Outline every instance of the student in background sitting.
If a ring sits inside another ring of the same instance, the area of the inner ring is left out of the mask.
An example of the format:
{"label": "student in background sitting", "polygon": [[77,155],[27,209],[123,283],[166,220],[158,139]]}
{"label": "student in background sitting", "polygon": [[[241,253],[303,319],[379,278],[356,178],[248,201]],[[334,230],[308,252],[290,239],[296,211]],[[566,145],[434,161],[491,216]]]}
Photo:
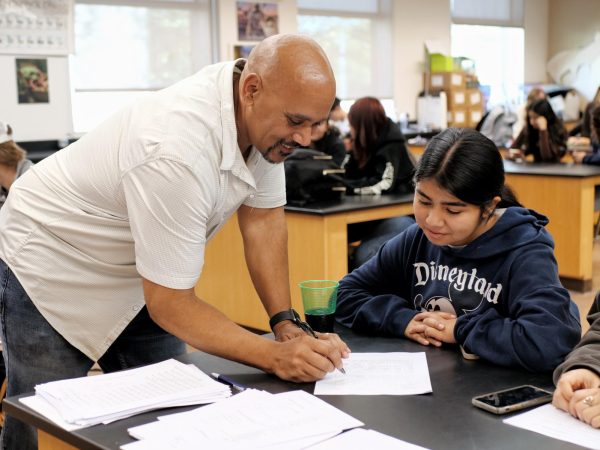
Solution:
{"label": "student in background sitting", "polygon": [[341,100],[337,97],[335,97],[329,117],[330,125],[336,127],[344,138],[350,134],[350,128],[346,111],[343,110],[341,106]]}
{"label": "student in background sitting", "polygon": [[536,162],[559,162],[566,150],[566,145],[567,135],[561,120],[555,114],[550,104],[547,100],[536,100],[527,107],[528,120],[527,125],[515,140],[509,154],[509,159],[515,160],[531,154]]}
{"label": "student in background sitting", "polygon": [[[346,171],[345,175],[349,194],[372,195],[391,193],[409,193],[413,191],[412,178],[414,171],[414,163],[405,144],[404,137],[397,124],[386,116],[384,108],[377,98],[367,97],[358,100],[353,104],[348,115],[353,143],[349,161],[344,167]],[[350,225],[348,229],[349,242],[361,241],[355,250],[350,261],[350,269],[360,266],[374,255],[382,244],[415,222],[411,217],[397,217],[374,222],[366,222]]]}
{"label": "student in background sitting", "polygon": [[403,336],[424,345],[459,344],[468,359],[479,357],[502,366],[519,367],[535,372],[549,371],[555,368],[579,340],[581,333],[578,310],[559,280],[552,238],[545,228],[548,218],[521,206],[505,182],[502,158],[492,141],[475,130],[449,128],[432,139],[417,166],[415,177],[414,213],[417,223],[383,245],[373,258],[341,280],[335,320],[357,331],[392,336]]}
{"label": "student in background sitting", "polygon": [[310,148],[320,151],[332,156],[334,163],[341,167],[346,156],[346,152],[344,144],[341,139],[339,130],[332,126],[330,126],[328,121],[324,120],[317,125],[312,127]]}
{"label": "student in background sitting", "polygon": [[414,170],[414,165],[406,146],[404,137],[397,124],[386,116],[384,108],[377,98],[365,97],[356,101],[350,109],[348,116],[353,146],[349,161],[345,166],[346,172],[345,176],[349,187],[349,193],[368,195],[386,193],[405,193],[412,192],[412,177]]}
{"label": "student in background sitting", "polygon": [[579,163],[596,165],[600,165],[600,103],[593,108],[589,114],[589,122],[591,130],[590,133],[589,138],[579,137],[581,138],[570,138],[573,139],[586,140],[585,142],[592,147],[592,154],[584,151],[574,151],[572,155],[575,163]]}
{"label": "student in background sitting", "polygon": [[595,298],[587,317],[590,327],[578,345],[568,356],[565,361],[554,372],[554,380],[557,387],[554,393],[553,404],[558,408],[565,410],[575,417],[589,424],[595,428],[600,428],[600,292]]}
{"label": "student in background sitting", "polygon": [[513,125],[513,138],[516,139],[519,135],[525,126],[528,120],[527,113],[527,107],[535,101],[542,99],[547,99],[546,93],[542,88],[538,87],[533,87],[529,92],[527,96],[526,102],[520,105],[516,112],[517,116],[517,120]]}
{"label": "student in background sitting", "polygon": [[34,164],[26,158],[26,151],[13,141],[12,130],[9,125],[0,122],[0,208],[3,206],[11,186],[15,180],[31,167]]}

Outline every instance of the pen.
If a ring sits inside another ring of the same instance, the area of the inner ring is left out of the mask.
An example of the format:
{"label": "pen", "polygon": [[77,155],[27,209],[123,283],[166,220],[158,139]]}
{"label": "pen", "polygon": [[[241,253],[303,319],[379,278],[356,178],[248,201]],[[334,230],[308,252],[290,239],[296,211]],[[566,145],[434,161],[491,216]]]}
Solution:
{"label": "pen", "polygon": [[[297,312],[293,309],[291,309],[293,317],[294,317],[293,322],[300,328],[308,334],[316,339],[318,339],[318,337],[310,325],[306,322],[301,320],[301,319]],[[343,367],[338,369],[341,373],[346,374],[345,370]]]}
{"label": "pen", "polygon": [[248,388],[247,387],[242,385],[239,383],[226,376],[216,373],[211,373],[211,376],[217,380],[234,388],[239,391],[243,391]]}

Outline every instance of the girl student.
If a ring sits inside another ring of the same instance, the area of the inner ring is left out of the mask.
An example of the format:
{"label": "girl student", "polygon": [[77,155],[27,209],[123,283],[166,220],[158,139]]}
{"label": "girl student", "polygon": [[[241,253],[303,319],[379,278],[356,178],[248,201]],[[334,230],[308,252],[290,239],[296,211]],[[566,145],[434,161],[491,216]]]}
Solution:
{"label": "girl student", "polygon": [[416,223],[381,247],[376,255],[340,281],[336,321],[361,332],[405,337],[424,345],[460,344],[466,358],[480,358],[503,366],[518,367],[537,372],[550,371],[559,364],[579,340],[581,333],[578,309],[560,283],[553,248],[553,239],[544,227],[548,222],[547,218],[520,205],[511,190],[506,186],[501,156],[493,142],[474,130],[449,128],[432,139],[418,165],[415,175],[414,212]]}
{"label": "girl student", "polygon": [[509,159],[517,160],[523,158],[528,155],[532,155],[535,162],[559,162],[566,152],[567,133],[561,120],[557,117],[548,101],[544,99],[539,99],[528,105],[526,110],[528,118],[526,125],[513,143],[508,155]]}

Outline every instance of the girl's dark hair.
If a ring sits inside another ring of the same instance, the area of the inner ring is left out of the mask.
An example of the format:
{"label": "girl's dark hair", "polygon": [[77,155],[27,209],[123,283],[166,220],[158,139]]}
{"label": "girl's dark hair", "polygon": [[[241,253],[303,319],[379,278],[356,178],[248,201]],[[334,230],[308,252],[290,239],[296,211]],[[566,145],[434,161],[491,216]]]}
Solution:
{"label": "girl's dark hair", "polygon": [[387,117],[384,109],[379,100],[373,97],[365,97],[356,100],[349,110],[348,117],[349,124],[355,129],[354,148],[354,156],[358,163],[359,167],[363,167],[371,157],[371,152],[375,151],[375,146],[383,130],[387,124]]}
{"label": "girl's dark hair", "polygon": [[469,129],[448,128],[437,135],[430,141],[418,164],[414,178],[415,183],[427,179],[433,179],[441,187],[462,201],[479,206],[483,213],[494,197],[499,196],[501,200],[497,207],[521,206],[512,190],[505,183],[505,176],[502,158],[495,144],[489,139],[477,131]]}
{"label": "girl's dark hair", "polygon": [[600,142],[600,103],[594,106],[591,110],[590,114],[591,138],[597,142]]}
{"label": "girl's dark hair", "polygon": [[[545,117],[547,122],[547,128],[550,141],[560,146],[564,147],[567,139],[566,131],[561,120],[557,117],[548,101],[544,99],[533,101],[528,107],[527,105],[527,114],[531,111],[535,112],[537,115]],[[539,131],[531,125],[529,118],[527,120],[527,148],[530,149],[537,147],[539,139]]]}

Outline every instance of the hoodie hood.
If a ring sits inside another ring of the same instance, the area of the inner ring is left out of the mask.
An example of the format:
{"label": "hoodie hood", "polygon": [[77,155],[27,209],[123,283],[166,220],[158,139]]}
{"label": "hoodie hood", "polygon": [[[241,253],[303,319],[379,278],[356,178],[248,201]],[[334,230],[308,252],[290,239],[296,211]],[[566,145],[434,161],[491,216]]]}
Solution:
{"label": "hoodie hood", "polygon": [[512,252],[516,249],[536,242],[549,246],[552,250],[554,246],[553,238],[544,227],[549,223],[548,218],[532,210],[520,207],[511,207],[506,209],[494,226],[469,244],[462,248],[442,247],[443,251],[458,257],[462,257],[470,259],[480,259]]}
{"label": "hoodie hood", "polygon": [[387,122],[376,144],[376,148],[380,149],[385,146],[392,143],[404,143],[405,139],[398,125],[389,118],[387,118]]}

